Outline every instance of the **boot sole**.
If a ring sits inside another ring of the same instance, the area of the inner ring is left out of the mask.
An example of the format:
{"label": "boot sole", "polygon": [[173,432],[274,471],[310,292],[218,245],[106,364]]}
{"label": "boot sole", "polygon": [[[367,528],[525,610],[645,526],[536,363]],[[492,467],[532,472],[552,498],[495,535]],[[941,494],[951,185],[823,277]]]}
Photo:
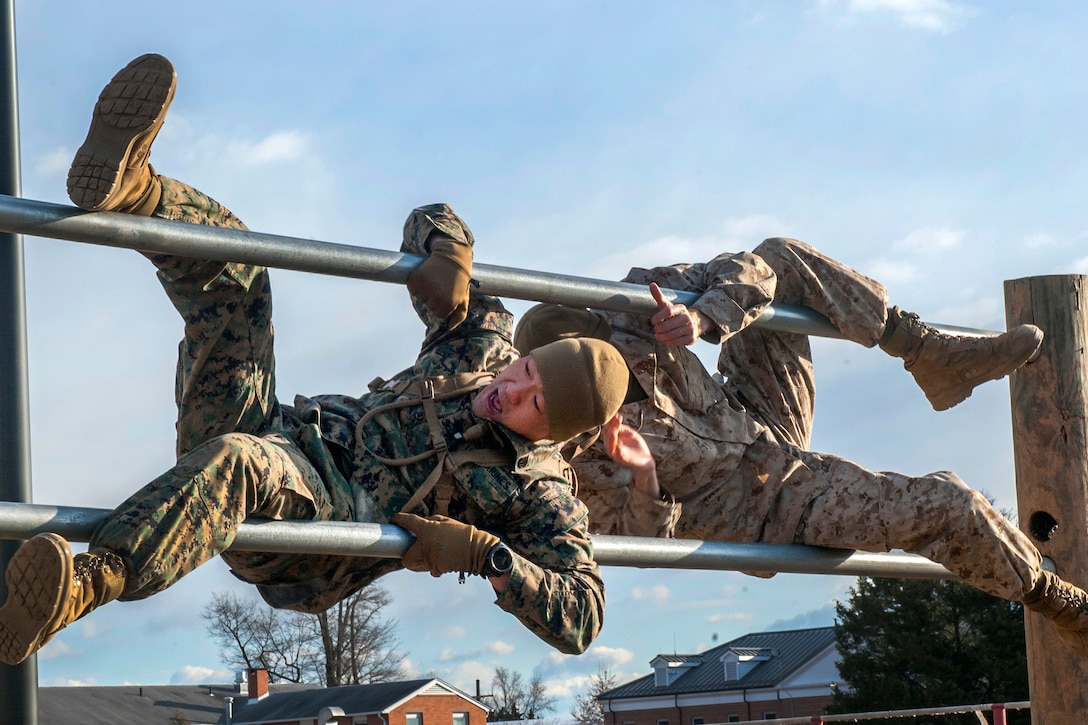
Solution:
{"label": "boot sole", "polygon": [[950,388],[932,393],[923,389],[932,407],[937,411],[941,411],[951,408],[970,397],[974,389],[983,383],[1003,378],[1038,357],[1044,336],[1040,330],[1034,329],[1034,345],[1026,354],[1022,352],[1002,359],[999,364],[982,374],[965,381]]}
{"label": "boot sole", "polygon": [[6,574],[8,599],[0,610],[0,661],[10,665],[17,665],[38,650],[42,637],[54,628],[62,613],[62,605],[70,595],[74,571],[71,549],[63,538],[54,534],[40,534],[20,547],[10,561]]}
{"label": "boot sole", "polygon": [[91,125],[85,140],[75,156],[67,180],[68,194],[73,203],[86,210],[99,210],[108,207],[111,195],[118,189],[124,170],[139,158],[131,158],[133,149],[139,147],[149,152],[151,142],[160,129],[176,89],[176,75],[173,65],[164,56],[149,54],[135,59],[115,75],[102,91],[93,111]]}

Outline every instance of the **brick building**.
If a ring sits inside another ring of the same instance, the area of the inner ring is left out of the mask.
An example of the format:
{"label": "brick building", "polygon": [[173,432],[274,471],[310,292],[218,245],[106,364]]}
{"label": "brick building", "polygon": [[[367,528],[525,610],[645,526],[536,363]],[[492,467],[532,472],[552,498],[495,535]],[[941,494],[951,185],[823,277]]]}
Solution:
{"label": "brick building", "polygon": [[324,688],[316,685],[270,684],[266,670],[251,670],[233,685],[69,687],[42,687],[38,693],[38,719],[40,725],[138,725],[189,723],[193,725],[324,725],[328,721],[340,725],[485,725],[489,707],[439,679],[423,679],[399,682]]}
{"label": "brick building", "polygon": [[748,634],[697,655],[658,655],[650,663],[653,673],[599,695],[605,717],[604,725],[698,725],[818,715],[830,702],[834,688],[848,686],[840,679],[833,627]]}

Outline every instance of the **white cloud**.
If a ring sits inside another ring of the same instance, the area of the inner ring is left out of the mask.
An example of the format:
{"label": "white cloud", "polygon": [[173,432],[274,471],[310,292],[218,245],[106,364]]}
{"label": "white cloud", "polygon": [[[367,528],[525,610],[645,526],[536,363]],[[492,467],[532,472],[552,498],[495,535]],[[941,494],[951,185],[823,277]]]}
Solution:
{"label": "white cloud", "polygon": [[228,682],[233,681],[233,675],[224,671],[218,671],[208,667],[188,665],[183,667],[172,674],[170,678],[170,684],[201,684],[211,682]]}
{"label": "white cloud", "polygon": [[402,661],[402,670],[405,676],[410,679],[414,679],[422,676],[421,671],[415,661],[410,658],[412,657],[405,657]]}
{"label": "white cloud", "polygon": [[507,642],[501,641],[494,641],[486,645],[486,649],[496,655],[508,655],[514,653],[517,647]]}
{"label": "white cloud", "polygon": [[38,658],[44,660],[49,660],[65,658],[81,653],[81,650],[71,647],[62,636],[54,639],[45,647],[38,652]]}
{"label": "white cloud", "polygon": [[309,140],[306,134],[296,131],[277,131],[255,142],[235,141],[228,146],[228,154],[239,162],[254,165],[259,165],[287,161],[294,161],[304,158],[309,152]]}
{"label": "white cloud", "polygon": [[92,677],[82,679],[62,678],[57,678],[51,681],[48,686],[61,687],[88,687],[97,686],[98,682],[96,678]]}
{"label": "white cloud", "polygon": [[951,33],[965,20],[976,12],[973,9],[944,0],[844,0],[821,0],[820,7],[825,10],[837,11],[842,7],[842,17],[849,18],[864,15],[890,14],[907,27],[945,34]]}
{"label": "white cloud", "polygon": [[901,285],[914,281],[918,276],[918,270],[914,265],[904,260],[896,260],[884,258],[873,261],[866,265],[866,274],[888,286]]}
{"label": "white cloud", "polygon": [[588,650],[588,655],[594,658],[606,666],[613,667],[625,664],[633,660],[634,654],[631,650],[624,648],[612,647],[601,645],[594,645]]}
{"label": "white cloud", "polygon": [[660,604],[667,602],[669,598],[670,592],[669,588],[663,584],[648,588],[636,587],[632,589],[631,594],[633,600],[638,601],[649,601]]}
{"label": "white cloud", "polygon": [[747,621],[754,618],[751,614],[740,612],[729,612],[727,613],[711,615],[705,618],[706,623],[713,624],[722,622],[743,621]]}
{"label": "white cloud", "polygon": [[1082,257],[1072,261],[1069,266],[1072,273],[1079,274],[1084,274],[1088,273],[1088,257]]}
{"label": "white cloud", "polygon": [[785,225],[776,217],[771,215],[751,215],[746,217],[727,219],[721,223],[717,233],[699,236],[670,235],[656,238],[644,244],[599,258],[587,271],[588,276],[605,279],[620,279],[633,267],[651,267],[669,264],[707,261],[724,252],[737,252],[749,250],[766,238],[780,234]]}
{"label": "white cloud", "polygon": [[894,245],[898,249],[911,252],[926,253],[936,253],[943,252],[959,247],[965,235],[964,231],[945,228],[931,228],[916,229]]}
{"label": "white cloud", "polygon": [[74,151],[66,147],[59,147],[38,157],[34,166],[34,173],[47,177],[54,177],[62,175],[66,176],[74,155]]}
{"label": "white cloud", "polygon": [[1038,232],[1027,235],[1024,239],[1023,246],[1028,249],[1035,250],[1051,247],[1057,244],[1057,240],[1051,235],[1044,232]]}

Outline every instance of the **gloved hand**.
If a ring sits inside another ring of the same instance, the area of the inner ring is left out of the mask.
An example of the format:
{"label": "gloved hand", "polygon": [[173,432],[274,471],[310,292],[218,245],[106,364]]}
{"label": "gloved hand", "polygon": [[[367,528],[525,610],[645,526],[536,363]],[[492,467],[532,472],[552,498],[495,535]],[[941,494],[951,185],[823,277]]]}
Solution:
{"label": "gloved hand", "polygon": [[466,319],[469,301],[469,290],[473,255],[471,246],[446,238],[439,238],[432,241],[430,255],[408,276],[407,287],[411,295],[426,307],[431,314],[438,318],[448,318],[448,329],[453,329]]}
{"label": "gloved hand", "polygon": [[403,566],[413,571],[429,571],[435,578],[444,573],[461,572],[481,575],[488,553],[500,540],[497,536],[472,526],[444,516],[436,515],[425,518],[413,514],[399,513],[394,515],[391,522],[415,534],[416,540],[405,553],[402,559]]}

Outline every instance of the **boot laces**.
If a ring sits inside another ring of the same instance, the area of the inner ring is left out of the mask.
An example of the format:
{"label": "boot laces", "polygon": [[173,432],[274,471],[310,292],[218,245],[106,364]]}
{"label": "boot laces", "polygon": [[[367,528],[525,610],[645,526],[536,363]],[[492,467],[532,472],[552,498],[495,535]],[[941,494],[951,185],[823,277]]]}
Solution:
{"label": "boot laces", "polygon": [[86,556],[75,556],[73,578],[88,580],[94,575],[104,572],[120,573],[125,569],[121,558],[112,552],[106,552],[102,554],[90,554]]}

